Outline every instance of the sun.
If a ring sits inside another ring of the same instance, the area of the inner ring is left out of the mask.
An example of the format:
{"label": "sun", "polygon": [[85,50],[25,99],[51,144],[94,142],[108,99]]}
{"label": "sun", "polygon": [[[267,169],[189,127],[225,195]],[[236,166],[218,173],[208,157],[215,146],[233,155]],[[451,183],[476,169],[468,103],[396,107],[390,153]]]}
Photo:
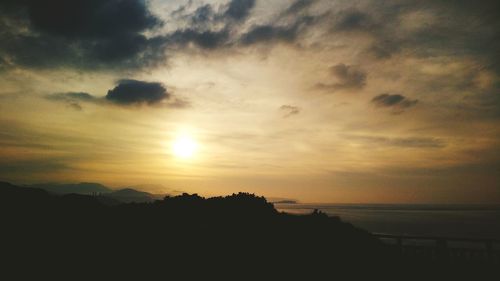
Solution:
{"label": "sun", "polygon": [[193,156],[197,149],[197,145],[195,141],[191,138],[187,136],[179,136],[173,141],[172,146],[172,151],[175,156],[181,158],[189,158]]}

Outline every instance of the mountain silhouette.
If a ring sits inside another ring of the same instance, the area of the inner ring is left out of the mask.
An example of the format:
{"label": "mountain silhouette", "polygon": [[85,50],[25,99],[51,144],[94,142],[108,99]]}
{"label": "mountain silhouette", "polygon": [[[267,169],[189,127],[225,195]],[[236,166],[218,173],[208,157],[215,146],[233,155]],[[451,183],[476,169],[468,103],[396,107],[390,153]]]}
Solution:
{"label": "mountain silhouette", "polygon": [[[246,193],[240,193],[222,197],[204,198],[195,194],[184,194],[144,203],[124,203],[106,204],[100,195],[69,194],[59,195],[31,187],[20,187],[7,183],[0,183],[0,213],[3,268],[20,279],[28,279],[57,276],[66,280],[75,277],[90,279],[100,278],[113,280],[125,278],[144,280],[152,279],[195,280],[205,279],[256,280],[305,280],[379,278],[386,280],[403,280],[426,278],[431,271],[434,277],[452,278],[460,276],[472,268],[470,272],[491,273],[491,268],[481,268],[481,272],[469,264],[454,265],[439,261],[406,259],[368,232],[316,210],[309,215],[293,215],[279,212],[265,198]],[[122,190],[119,194],[136,195],[136,191]]]}
{"label": "mountain silhouette", "polygon": [[101,196],[100,201],[106,204],[115,205],[118,203],[130,203],[134,202],[138,203],[149,202],[153,202],[154,200],[163,198],[166,195],[159,195],[137,190],[132,187],[115,190],[99,183],[93,183],[81,182],[83,183],[70,184],[48,183],[29,185],[27,187],[42,189],[52,194],[59,195],[71,194],[90,195],[97,195]]}
{"label": "mountain silhouette", "polygon": [[70,193],[79,194],[85,194],[89,195],[94,194],[104,194],[112,192],[113,190],[103,185],[98,183],[94,183],[82,182],[83,183],[69,184],[48,183],[40,184],[36,184],[28,186],[29,187],[42,189],[55,194],[72,194]]}
{"label": "mountain silhouette", "polygon": [[121,202],[128,203],[134,202],[139,203],[146,202],[150,202],[154,201],[157,197],[147,192],[138,191],[134,189],[130,188],[125,188],[119,190],[113,191],[104,195],[105,197],[109,197],[113,199],[117,200]]}

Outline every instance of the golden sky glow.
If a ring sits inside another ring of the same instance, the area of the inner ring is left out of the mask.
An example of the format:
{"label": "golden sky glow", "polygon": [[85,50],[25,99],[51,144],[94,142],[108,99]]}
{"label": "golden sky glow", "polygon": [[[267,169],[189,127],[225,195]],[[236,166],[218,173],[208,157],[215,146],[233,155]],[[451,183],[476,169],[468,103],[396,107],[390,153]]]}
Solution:
{"label": "golden sky glow", "polygon": [[185,135],[181,135],[177,137],[176,137],[172,143],[172,153],[176,156],[180,158],[190,158],[194,156],[197,151],[197,143],[190,137]]}
{"label": "golden sky glow", "polygon": [[[465,1],[452,7],[445,1],[216,1],[156,1],[146,1],[143,8],[164,24],[153,23],[133,29],[146,39],[147,48],[113,59],[103,59],[102,49],[87,50],[86,39],[99,46],[116,40],[101,29],[79,28],[82,40],[48,24],[38,26],[27,19],[23,28],[12,25],[15,21],[8,11],[0,15],[3,20],[0,28],[17,49],[0,44],[0,180],[22,183],[93,181],[116,187],[149,184],[159,186],[154,192],[177,190],[212,195],[246,191],[272,197],[290,198],[311,202],[500,202],[500,112],[498,52],[498,18],[488,14],[489,0],[482,10]],[[56,56],[33,45],[24,52],[22,36],[37,36],[37,42],[68,41],[81,49],[61,49]],[[243,14],[230,9],[232,2],[248,3]],[[121,55],[117,50],[105,56]],[[36,56],[26,61],[33,52]]]}

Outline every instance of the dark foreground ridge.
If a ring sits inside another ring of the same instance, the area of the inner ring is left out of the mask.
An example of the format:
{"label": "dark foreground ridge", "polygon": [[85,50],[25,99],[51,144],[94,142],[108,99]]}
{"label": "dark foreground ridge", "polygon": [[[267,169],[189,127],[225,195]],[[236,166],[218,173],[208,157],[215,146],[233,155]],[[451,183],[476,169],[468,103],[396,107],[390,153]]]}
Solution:
{"label": "dark foreground ridge", "polygon": [[[3,269],[13,271],[19,277],[51,275],[72,280],[77,277],[119,279],[121,275],[145,281],[152,277],[170,280],[228,278],[234,280],[250,279],[257,280],[276,280],[297,279],[307,280],[336,279],[344,276],[394,279],[405,280],[422,277],[427,279],[464,274],[489,274],[494,265],[486,264],[448,264],[441,262],[407,260],[403,259],[372,235],[347,223],[319,212],[301,216],[280,213],[264,198],[245,193],[234,194],[226,197],[203,198],[197,195],[184,194],[149,203],[107,204],[97,196],[69,194],[60,196],[52,195],[41,189],[19,187],[0,182],[0,208],[2,227],[1,233]],[[182,275],[181,279],[172,277]]]}

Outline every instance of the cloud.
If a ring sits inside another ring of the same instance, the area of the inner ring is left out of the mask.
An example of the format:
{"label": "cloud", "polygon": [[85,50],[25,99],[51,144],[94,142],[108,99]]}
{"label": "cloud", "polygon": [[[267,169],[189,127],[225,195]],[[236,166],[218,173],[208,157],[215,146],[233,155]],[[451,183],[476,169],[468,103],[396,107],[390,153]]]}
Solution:
{"label": "cloud", "polygon": [[196,9],[191,17],[191,23],[195,25],[204,24],[213,21],[215,16],[215,12],[212,6],[208,4],[204,4],[206,5],[201,6]]}
{"label": "cloud", "polygon": [[224,15],[225,16],[234,20],[239,21],[246,19],[249,15],[251,10],[255,5],[255,0],[232,0],[229,4],[229,5]]}
{"label": "cloud", "polygon": [[291,15],[299,13],[305,10],[310,7],[318,1],[316,0],[298,0],[293,3],[285,10],[284,14],[287,15]]}
{"label": "cloud", "polygon": [[177,108],[181,109],[183,108],[187,108],[191,106],[190,102],[187,100],[176,97],[173,97],[168,101],[167,106],[171,108]]}
{"label": "cloud", "polygon": [[334,31],[368,31],[373,28],[377,26],[371,17],[371,16],[358,10],[354,9],[348,9],[341,12],[337,15],[338,19],[335,24]]}
{"label": "cloud", "polygon": [[442,148],[446,146],[446,143],[442,140],[437,138],[421,137],[400,137],[392,138],[376,136],[356,135],[346,135],[347,139],[361,142],[367,144],[381,146],[389,146],[409,148]]}
{"label": "cloud", "polygon": [[350,66],[343,64],[337,64],[339,65],[331,66],[330,70],[334,77],[335,77],[340,81],[336,84],[341,87],[352,88],[362,88],[366,83],[366,73],[353,67],[354,66]]}
{"label": "cloud", "polygon": [[186,4],[181,6],[170,14],[171,16],[182,19],[188,19],[189,23],[200,28],[206,28],[218,23],[218,24],[222,23],[226,25],[232,25],[236,26],[238,24],[245,22],[250,15],[251,10],[255,7],[256,0],[232,0],[224,5],[214,8],[214,5],[210,4],[203,4],[199,6],[192,12],[189,11],[194,2],[190,1]]}
{"label": "cloud", "polygon": [[[207,50],[215,50],[221,48],[227,48],[241,46],[248,46],[263,43],[277,43],[281,42],[290,43],[297,41],[298,35],[308,27],[313,25],[318,17],[314,16],[304,15],[297,16],[290,14],[293,18],[280,23],[280,19],[284,14],[278,17],[269,23],[264,23],[252,24],[249,28],[241,24],[250,16],[250,12],[255,5],[255,0],[233,0],[217,11],[212,5],[208,4],[202,5],[197,8],[190,14],[186,14],[180,17],[189,19],[189,26],[176,30],[165,36],[165,41],[172,45],[179,47],[192,46]],[[313,4],[314,1],[301,1],[293,4],[290,8],[297,13]],[[187,9],[178,10],[184,13]]]}
{"label": "cloud", "polygon": [[47,96],[47,99],[57,101],[67,101],[71,102],[78,101],[92,102],[98,100],[97,98],[87,93],[83,92],[69,92],[65,93],[58,93],[52,94]]}
{"label": "cloud", "polygon": [[126,34],[136,34],[142,31],[153,28],[162,22],[152,15],[147,9],[144,1],[116,0],[100,1],[102,0],[76,0],[72,1],[58,0],[46,0],[44,1],[26,1],[30,21],[32,26],[39,31],[70,38],[110,38],[117,34],[121,35]]}
{"label": "cloud", "polygon": [[[412,56],[431,57],[451,55],[474,58],[482,66],[500,73],[499,38],[496,31],[500,26],[500,21],[495,12],[499,6],[498,1],[486,0],[475,6],[473,1],[465,0],[451,5],[445,0],[406,1],[402,4],[391,1],[363,1],[363,5],[346,2],[333,3],[322,0],[296,0],[279,10],[272,10],[276,5],[264,4],[273,13],[269,19],[252,18],[252,12],[256,5],[256,0],[232,0],[222,5],[204,3],[195,8],[195,0],[182,6],[166,21],[174,23],[168,34],[160,34],[163,21],[151,13],[149,5],[154,2],[139,0],[77,0],[69,2],[62,0],[5,0],[0,2],[0,70],[15,66],[49,68],[60,67],[73,67],[87,69],[116,68],[120,69],[141,68],[158,65],[188,45],[208,51],[216,51],[220,48],[248,47],[257,44],[293,44],[309,43],[319,48],[327,46],[334,41],[342,44],[346,38],[349,45],[360,43],[361,54],[369,54],[378,59],[388,59],[398,54],[407,53]],[[317,87],[331,90],[339,88],[340,84],[320,83]],[[331,41],[327,38],[340,38]]]}
{"label": "cloud", "polygon": [[102,100],[89,94],[84,92],[67,92],[65,93],[56,93],[45,96],[46,99],[53,101],[66,103],[68,107],[75,109],[74,110],[80,111],[84,110],[80,103],[82,102],[87,103],[98,103]]}
{"label": "cloud", "polygon": [[128,79],[126,80],[120,80],[118,84],[115,88],[109,90],[105,98],[107,100],[120,105],[139,105],[143,104],[152,105],[158,104],[170,98],[170,93],[168,93],[166,89],[161,83],[153,82],[147,82]]}
{"label": "cloud", "polygon": [[294,42],[297,36],[297,31],[295,27],[280,27],[269,25],[264,25],[262,26],[256,26],[251,29],[248,33],[244,34],[240,40],[243,45],[250,45],[263,42],[274,42],[278,41],[287,42]]}
{"label": "cloud", "polygon": [[419,100],[410,100],[403,96],[398,94],[389,94],[385,93],[387,94],[382,94],[377,96],[372,99],[372,102],[380,106],[385,106],[389,107],[393,106],[408,107],[414,106],[418,101]]}
{"label": "cloud", "polygon": [[[206,50],[215,50],[222,47],[228,47],[232,46],[231,41],[235,40],[232,36],[238,28],[240,23],[244,22],[248,17],[255,4],[255,0],[231,0],[224,8],[216,12],[212,5],[206,4],[198,7],[193,13],[183,16],[189,18],[190,25],[172,32],[164,37],[166,42],[170,45],[184,48],[190,44],[196,47]],[[185,8],[181,10],[184,12]]]}
{"label": "cloud", "polygon": [[92,103],[100,105],[115,105],[128,107],[141,105],[152,106],[163,106],[171,108],[185,108],[190,105],[188,101],[174,96],[168,91],[163,84],[156,82],[148,82],[129,79],[119,80],[117,85],[112,89],[108,91],[107,95],[103,97],[97,97],[87,93],[79,92],[56,93],[45,96],[45,98],[52,101],[65,103],[76,110],[83,110],[81,103]]}
{"label": "cloud", "polygon": [[0,20],[7,23],[0,34],[0,53],[14,65],[19,65],[31,67],[46,67],[69,66],[84,68],[115,67],[121,66],[136,67],[154,62],[147,59],[162,57],[162,40],[158,37],[147,38],[143,33],[162,25],[161,21],[150,13],[146,6],[146,2],[141,0],[77,0],[73,1],[55,0],[39,1],[27,0],[25,1],[7,1],[0,4],[0,8],[11,7],[0,14]]}
{"label": "cloud", "polygon": [[481,1],[480,5],[473,1],[469,0],[458,1],[452,5],[446,0],[430,0],[418,1],[413,0],[402,3],[387,1],[370,1],[362,8],[354,9],[348,7],[338,13],[338,20],[332,32],[364,32],[373,43],[366,50],[380,59],[388,59],[395,55],[403,53],[425,58],[450,55],[457,56],[473,56],[480,60],[487,67],[500,73],[498,49],[500,45],[500,39],[496,32],[500,27],[500,19],[497,12],[500,8],[500,2],[493,0]]}
{"label": "cloud", "polygon": [[386,107],[391,108],[395,110],[395,112],[399,113],[403,111],[408,108],[415,106],[418,102],[418,100],[413,100],[409,99],[402,95],[398,94],[391,94],[385,93],[374,97],[371,101],[374,104],[379,107]]}
{"label": "cloud", "polygon": [[277,43],[281,42],[290,43],[295,43],[298,39],[300,34],[304,32],[310,27],[320,20],[322,16],[315,17],[313,16],[302,16],[295,19],[293,22],[285,24],[279,24],[275,23],[264,25],[255,25],[246,32],[242,34],[238,40],[242,45],[246,46],[263,43]]}
{"label": "cloud", "polygon": [[217,31],[201,31],[194,29],[186,29],[184,30],[178,30],[176,31],[168,37],[169,42],[173,44],[181,46],[185,46],[189,43],[193,43],[197,46],[203,49],[212,50],[220,47],[228,43],[229,35],[229,31],[225,29]]}
{"label": "cloud", "polygon": [[301,109],[299,107],[290,105],[282,105],[280,108],[281,112],[282,111],[286,113],[282,116],[286,118],[292,116],[292,115],[296,115],[300,113]]}
{"label": "cloud", "polygon": [[330,72],[337,82],[328,84],[322,83],[318,83],[315,88],[319,89],[332,91],[343,90],[354,90],[363,88],[366,84],[366,80],[367,74],[363,71],[353,66],[347,65],[341,63],[330,67]]}

